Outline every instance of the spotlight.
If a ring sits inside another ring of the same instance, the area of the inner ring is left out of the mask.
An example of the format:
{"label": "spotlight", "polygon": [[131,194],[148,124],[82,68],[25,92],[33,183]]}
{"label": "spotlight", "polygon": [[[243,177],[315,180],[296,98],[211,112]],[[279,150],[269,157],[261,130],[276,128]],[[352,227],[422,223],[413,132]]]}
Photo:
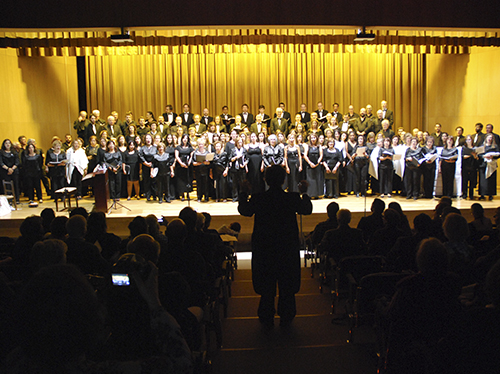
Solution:
{"label": "spotlight", "polygon": [[364,25],[363,28],[359,30],[354,39],[355,42],[366,41],[373,41],[375,38],[375,34],[371,33],[366,33],[366,28]]}

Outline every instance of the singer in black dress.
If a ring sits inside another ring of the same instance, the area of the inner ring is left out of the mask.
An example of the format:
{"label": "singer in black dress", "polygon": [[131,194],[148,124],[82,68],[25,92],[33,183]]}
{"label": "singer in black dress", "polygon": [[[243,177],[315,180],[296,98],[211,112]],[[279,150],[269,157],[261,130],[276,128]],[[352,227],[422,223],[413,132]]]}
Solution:
{"label": "singer in black dress", "polygon": [[154,156],[157,152],[156,145],[155,147],[152,143],[153,140],[151,134],[145,134],[145,144],[141,147],[140,152],[140,156],[142,164],[142,174],[143,180],[144,194],[147,200],[150,201],[152,196],[155,197],[154,186],[153,182],[151,178],[151,169]]}
{"label": "singer in black dress", "polygon": [[455,175],[456,167],[456,163],[458,155],[458,151],[456,147],[454,147],[454,140],[453,136],[448,136],[444,147],[442,151],[439,163],[440,170],[442,175],[442,196],[452,197],[454,192]]}
{"label": "singer in black dress", "polygon": [[246,179],[246,175],[248,170],[247,164],[248,165],[247,151],[243,146],[243,141],[240,137],[236,141],[236,147],[231,150],[231,164],[230,171],[232,178],[233,183],[232,186],[232,196],[233,202],[237,202],[239,190],[241,183]]}
{"label": "singer in black dress", "polygon": [[23,154],[23,158],[22,165],[24,177],[24,185],[30,202],[34,201],[34,190],[37,196],[41,204],[43,202],[42,198],[41,187],[41,180],[43,163],[43,159],[40,153],[36,151],[34,144],[30,143]]}
{"label": "singer in black dress", "polygon": [[196,179],[197,185],[197,198],[199,203],[204,199],[205,203],[209,201],[209,197],[208,192],[209,191],[208,184],[210,165],[210,161],[198,161],[197,158],[198,156],[202,157],[206,157],[209,153],[205,146],[205,139],[198,139],[198,148],[194,152],[193,157],[193,161],[194,171]]}
{"label": "singer in black dress", "polygon": [[[354,158],[355,182],[355,192],[357,197],[361,196],[365,197],[367,184],[369,164],[370,160],[369,158],[368,149],[365,143],[365,139],[363,135],[359,135],[357,139],[357,143],[354,150],[352,157]],[[365,149],[360,156],[357,153],[359,148],[363,148]]]}
{"label": "singer in black dress", "polygon": [[485,153],[479,154],[479,188],[480,200],[485,200],[485,195],[489,195],[489,200],[493,200],[493,196],[496,195],[496,177],[497,173],[496,169],[488,178],[486,174],[488,162],[495,162],[498,157],[499,148],[494,144],[494,139],[493,134],[489,133],[490,134],[486,134],[484,144],[485,149]]}
{"label": "singer in black dress", "polygon": [[309,184],[307,191],[308,195],[310,195],[312,199],[316,199],[324,194],[323,170],[322,169],[323,150],[318,143],[318,138],[315,132],[309,134],[309,143],[307,148],[305,152],[304,158],[307,163],[307,180]]}
{"label": "singer in black dress", "polygon": [[51,198],[55,200],[55,192],[61,188],[65,186],[65,173],[66,169],[65,164],[66,160],[66,156],[65,152],[61,150],[62,143],[58,140],[55,140],[52,144],[52,148],[47,151],[45,162],[46,172],[47,170],[51,183]]}
{"label": "singer in black dress", "polygon": [[127,151],[123,155],[123,172],[127,178],[127,200],[131,200],[132,188],[134,188],[135,195],[137,199],[140,199],[139,178],[140,166],[140,162],[139,153],[135,149],[135,140],[129,141]]}
{"label": "singer in black dress", "polygon": [[381,197],[384,197],[384,195],[391,197],[392,190],[393,172],[393,162],[394,150],[391,146],[391,138],[385,138],[383,143],[384,147],[379,150],[379,176]]}
{"label": "singer in black dress", "polygon": [[160,205],[164,201],[170,204],[170,195],[169,191],[170,183],[170,179],[174,174],[174,167],[175,159],[173,155],[165,152],[166,147],[164,143],[160,142],[157,147],[158,153],[154,155],[153,164],[153,168],[159,168],[156,177],[156,183],[158,195],[158,200]]}
{"label": "singer in black dress", "polygon": [[420,188],[420,181],[421,171],[419,162],[423,157],[422,149],[418,147],[418,140],[414,136],[411,140],[410,147],[406,150],[405,157],[406,166],[405,169],[405,175],[407,179],[407,199],[409,199],[413,196],[414,201],[418,199]]}
{"label": "singer in black dress", "polygon": [[284,148],[285,166],[287,174],[286,183],[289,192],[299,192],[300,174],[302,170],[302,155],[299,147],[296,143],[294,134],[290,134],[288,137],[288,145]]}
{"label": "singer in black dress", "polygon": [[[0,179],[7,181],[14,181],[14,186],[16,203],[20,204],[19,203],[20,196],[19,183],[19,166],[20,162],[18,153],[13,150],[11,139],[5,139],[2,144],[0,152]],[[0,187],[3,191],[3,186]]]}
{"label": "singer in black dress", "polygon": [[212,163],[212,176],[214,181],[215,187],[215,191],[216,203],[222,200],[226,203],[227,189],[228,161],[228,157],[226,153],[223,149],[223,144],[219,141],[215,143],[215,152],[214,159]]}
{"label": "singer in black dress", "polygon": [[185,195],[187,196],[191,190],[192,182],[192,174],[190,168],[192,160],[192,155],[194,150],[190,143],[189,137],[187,134],[183,134],[181,138],[181,145],[177,146],[175,150],[176,166],[175,171],[177,183],[177,192],[180,196],[182,201],[184,201]]}
{"label": "singer in black dress", "polygon": [[259,193],[264,191],[264,183],[262,173],[263,169],[263,162],[262,149],[261,145],[257,141],[257,134],[253,133],[250,136],[250,143],[245,146],[247,151],[248,163],[248,171],[247,178],[252,188],[252,194]]}
{"label": "singer in black dress", "polygon": [[339,185],[339,178],[340,172],[339,170],[343,161],[343,156],[342,152],[335,148],[335,140],[330,138],[327,142],[327,149],[323,153],[323,165],[325,169],[325,183],[326,191],[325,198],[338,198],[340,194]]}
{"label": "singer in black dress", "polygon": [[[424,198],[432,198],[433,196],[435,180],[436,170],[436,160],[432,161],[426,161],[422,163],[421,168],[423,176]],[[434,145],[434,139],[432,136],[428,136],[426,140],[426,145],[422,149],[423,154],[429,157],[437,153],[436,147]]]}
{"label": "singer in black dress", "polygon": [[122,157],[121,152],[117,149],[114,140],[108,140],[106,147],[106,151],[104,154],[103,166],[108,169],[108,178],[109,186],[110,198],[115,201],[119,201],[121,189],[121,174],[122,173],[118,174],[118,170],[122,170]]}
{"label": "singer in black dress", "polygon": [[462,148],[462,193],[463,198],[468,198],[473,199],[474,192],[477,182],[478,158],[473,145],[473,139],[469,134],[466,138],[465,144]]}

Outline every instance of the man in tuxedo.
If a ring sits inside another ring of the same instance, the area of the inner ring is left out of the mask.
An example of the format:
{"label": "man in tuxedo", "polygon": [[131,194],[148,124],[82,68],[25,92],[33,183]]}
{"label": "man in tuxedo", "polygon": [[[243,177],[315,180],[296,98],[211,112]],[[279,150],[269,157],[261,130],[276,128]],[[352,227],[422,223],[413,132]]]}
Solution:
{"label": "man in tuxedo", "polygon": [[307,112],[307,107],[305,103],[302,103],[300,107],[300,112],[297,113],[301,115],[301,122],[305,124],[306,124],[311,121],[310,113]]}
{"label": "man in tuxedo", "polygon": [[106,123],[101,119],[100,118],[100,111],[96,109],[92,111],[92,114],[95,115],[96,119],[96,123],[101,125],[102,126],[106,126]]}
{"label": "man in tuxedo", "polygon": [[484,141],[485,135],[486,134],[482,133],[483,125],[482,123],[476,123],[475,128],[475,134],[473,137],[474,147],[477,147],[482,145]]}
{"label": "man in tuxedo", "polygon": [[322,101],[317,103],[317,108],[318,108],[315,112],[317,113],[318,117],[318,121],[322,124],[324,124],[326,122],[326,118],[324,118],[328,112],[324,109]]}
{"label": "man in tuxedo", "polygon": [[183,121],[181,117],[182,116],[177,116],[175,120],[175,124],[170,126],[170,133],[173,135],[177,135],[178,129],[181,128],[182,128],[183,134],[188,134],[188,130],[186,126],[184,124],[183,126]]}
{"label": "man in tuxedo", "polygon": [[254,124],[254,118],[253,114],[249,113],[249,108],[247,104],[243,104],[242,107],[242,112],[238,115],[240,115],[242,119],[242,123],[248,126],[250,126],[253,122]]}
{"label": "man in tuxedo", "polygon": [[158,117],[157,128],[158,133],[161,135],[162,139],[165,138],[166,135],[169,134],[169,128],[170,126],[166,123],[163,115]]}
{"label": "man in tuxedo", "polygon": [[285,135],[285,138],[288,134],[288,124],[287,120],[283,118],[283,111],[281,107],[276,108],[276,118],[271,119],[270,132],[271,134],[275,134],[278,130]]}
{"label": "man in tuxedo", "polygon": [[350,121],[356,118],[359,118],[359,116],[358,114],[354,112],[354,108],[353,105],[350,105],[348,108],[348,114],[347,112]]}
{"label": "man in tuxedo", "polygon": [[379,133],[383,135],[384,139],[386,138],[390,138],[392,141],[392,139],[395,135],[394,131],[389,128],[390,124],[389,120],[385,119],[383,120],[382,121],[382,129]]}
{"label": "man in tuxedo", "polygon": [[125,117],[125,121],[123,122],[122,133],[125,135],[129,135],[129,133],[128,129],[130,125],[135,125],[133,126],[137,127],[137,125],[133,119],[133,114],[131,111],[127,111]]}
{"label": "man in tuxedo", "polygon": [[337,123],[341,123],[343,119],[343,115],[338,111],[339,107],[339,105],[338,103],[334,103],[333,106],[332,116],[336,118]]}
{"label": "man in tuxedo", "polygon": [[194,123],[193,115],[194,114],[190,113],[190,107],[187,103],[183,105],[183,112],[181,116],[182,120],[182,124],[188,128]]}
{"label": "man in tuxedo", "polygon": [[222,122],[224,126],[228,129],[230,129],[230,126],[233,121],[234,123],[234,119],[233,116],[229,114],[227,105],[224,105],[222,108],[222,113],[220,116]]}
{"label": "man in tuxedo", "polygon": [[166,104],[165,111],[162,115],[163,116],[166,123],[170,126],[174,124],[176,119],[177,115],[174,111],[173,113],[173,108],[171,104],[167,105]]}
{"label": "man in tuxedo", "polygon": [[115,119],[115,124],[119,126],[123,135],[124,134],[126,133],[123,130],[124,125],[122,121],[118,118],[118,112],[116,111],[112,111],[111,114]]}
{"label": "man in tuxedo", "polygon": [[194,127],[196,132],[197,136],[207,131],[207,126],[203,123],[201,123],[201,117],[199,114],[195,114],[193,117],[194,123],[189,127]]}
{"label": "man in tuxedo", "polygon": [[95,115],[92,113],[90,116],[89,124],[86,128],[86,132],[84,140],[85,144],[89,144],[89,140],[91,136],[95,136],[99,139],[99,134],[101,130],[101,125],[97,123]]}
{"label": "man in tuxedo", "polygon": [[263,105],[259,105],[259,114],[261,115],[263,124],[269,128],[270,124],[270,116],[266,114],[265,113],[265,106]]}
{"label": "man in tuxedo", "polygon": [[90,122],[87,118],[87,112],[83,111],[81,111],[77,120],[75,120],[73,126],[74,128],[77,132],[78,137],[84,139],[85,142],[86,140],[86,129],[88,125]]}
{"label": "man in tuxedo", "polygon": [[[281,107],[283,111],[283,118],[285,118],[289,124],[290,122],[291,124],[291,117],[290,113],[285,110],[285,104],[282,102],[280,102],[279,105],[279,107]],[[276,112],[274,115],[274,118],[276,118]]]}
{"label": "man in tuxedo", "polygon": [[442,133],[441,129],[441,125],[440,123],[436,123],[435,126],[435,132],[430,135],[430,136],[434,138],[434,142],[435,146],[443,146]]}
{"label": "man in tuxedo", "polygon": [[393,115],[393,111],[388,109],[387,108],[387,103],[384,99],[381,103],[381,108],[383,112],[383,117],[384,119],[388,119],[390,123],[390,127],[392,130],[393,121],[394,123]]}
{"label": "man in tuxedo", "polygon": [[492,134],[493,136],[494,141],[496,146],[499,147],[500,145],[500,136],[497,134],[493,132],[493,125],[491,124],[487,124],[486,127],[486,131],[485,138],[488,134]]}
{"label": "man in tuxedo", "polygon": [[377,112],[377,116],[376,118],[372,120],[371,125],[369,132],[373,132],[374,134],[378,134],[382,129],[382,122],[384,119],[382,110],[378,110]]}
{"label": "man in tuxedo", "polygon": [[456,131],[455,142],[454,146],[456,147],[459,146],[464,146],[465,144],[465,136],[463,136],[463,127],[459,126],[454,130]]}
{"label": "man in tuxedo", "polygon": [[250,127],[250,131],[251,133],[255,133],[257,135],[261,132],[263,127],[268,127],[263,123],[262,122],[262,117],[259,113],[257,116],[256,114],[256,122],[251,125]]}
{"label": "man in tuxedo", "polygon": [[208,108],[204,108],[203,111],[203,115],[200,121],[208,127],[209,123],[214,121],[213,117],[210,116]]}
{"label": "man in tuxedo", "polygon": [[113,115],[109,115],[111,116],[108,116],[107,121],[108,122],[107,129],[109,138],[116,138],[120,135],[122,135],[121,129],[119,125],[117,125],[115,121],[115,117]]}

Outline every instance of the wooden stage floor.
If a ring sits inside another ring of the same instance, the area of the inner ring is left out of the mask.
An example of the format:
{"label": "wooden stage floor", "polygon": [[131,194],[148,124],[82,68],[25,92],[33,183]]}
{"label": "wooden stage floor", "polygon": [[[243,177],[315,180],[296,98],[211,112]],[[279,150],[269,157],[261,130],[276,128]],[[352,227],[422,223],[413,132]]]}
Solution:
{"label": "wooden stage floor", "polygon": [[[182,202],[178,200],[169,203],[148,202],[144,199],[127,201],[126,199],[120,199],[121,203],[130,209],[119,208],[108,213],[108,230],[124,237],[128,236],[128,223],[136,216],[146,216],[152,213],[158,217],[164,216],[168,220],[178,216],[179,211],[188,205],[187,201]],[[331,201],[335,201],[343,208],[349,209],[353,214],[351,225],[355,225],[364,214],[370,214],[370,207],[373,200],[376,196],[369,196],[365,199],[351,195],[341,197],[337,199],[321,199],[313,201],[313,215],[303,217],[303,231],[308,232],[314,229],[316,224],[326,219],[326,207]],[[199,203],[195,200],[191,200],[190,206],[199,212],[209,212],[212,216],[212,222],[211,227],[216,229],[223,224],[228,224],[234,221],[240,222],[242,226],[242,234],[251,234],[253,227],[253,218],[241,217],[237,210],[237,204],[229,201],[225,203],[212,201],[205,203]],[[0,236],[8,236],[15,237],[19,235],[18,229],[23,219],[31,215],[39,215],[44,208],[55,208],[55,203],[51,200],[46,200],[36,208],[29,208],[26,201],[22,199],[20,209],[0,217]],[[438,199],[420,199],[416,201],[397,196],[383,199],[387,203],[394,201],[399,202],[412,224],[413,217],[423,212],[433,216]],[[480,202],[485,209],[488,217],[492,218],[494,209],[500,205],[500,196],[492,201],[464,200],[453,199],[453,205],[461,210],[467,221],[471,221],[470,206],[476,202]],[[87,197],[79,201],[79,205],[91,211],[93,207],[93,198]],[[68,211],[56,212],[56,215],[68,215]]]}

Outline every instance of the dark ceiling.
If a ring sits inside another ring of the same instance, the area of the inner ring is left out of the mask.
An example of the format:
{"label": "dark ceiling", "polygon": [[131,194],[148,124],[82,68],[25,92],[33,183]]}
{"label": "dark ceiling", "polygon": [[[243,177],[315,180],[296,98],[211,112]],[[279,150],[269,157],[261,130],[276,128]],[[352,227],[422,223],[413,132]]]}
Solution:
{"label": "dark ceiling", "polygon": [[133,1],[103,0],[18,0],[4,0],[0,14],[0,28],[80,28],[134,26],[138,27],[151,26],[205,26],[230,25],[350,25],[416,27],[475,28],[500,28],[500,0],[495,0],[420,0],[329,0],[251,0],[247,1],[231,0],[190,0],[183,1],[137,0]]}

